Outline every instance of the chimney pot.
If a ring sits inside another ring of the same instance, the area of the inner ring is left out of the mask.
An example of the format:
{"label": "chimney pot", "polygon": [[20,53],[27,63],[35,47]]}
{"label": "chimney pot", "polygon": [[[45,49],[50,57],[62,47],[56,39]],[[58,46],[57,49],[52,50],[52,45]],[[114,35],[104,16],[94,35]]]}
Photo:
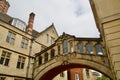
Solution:
{"label": "chimney pot", "polygon": [[33,26],[35,14],[32,12],[31,14],[30,12],[29,19],[27,29],[27,33],[32,34]]}

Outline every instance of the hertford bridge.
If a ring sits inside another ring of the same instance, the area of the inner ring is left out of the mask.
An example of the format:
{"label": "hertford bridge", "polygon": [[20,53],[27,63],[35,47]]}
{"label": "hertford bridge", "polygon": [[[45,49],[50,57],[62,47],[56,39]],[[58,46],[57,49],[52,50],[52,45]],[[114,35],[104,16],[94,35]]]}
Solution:
{"label": "hertford bridge", "polygon": [[63,71],[72,68],[88,68],[96,70],[104,74],[112,79],[112,75],[108,60],[105,49],[104,47],[105,47],[103,43],[101,38],[78,38],[74,36],[67,34],[63,33],[55,42],[55,43],[45,49],[39,53],[36,54],[36,59],[34,65],[34,80],[50,80],[58,74]]}

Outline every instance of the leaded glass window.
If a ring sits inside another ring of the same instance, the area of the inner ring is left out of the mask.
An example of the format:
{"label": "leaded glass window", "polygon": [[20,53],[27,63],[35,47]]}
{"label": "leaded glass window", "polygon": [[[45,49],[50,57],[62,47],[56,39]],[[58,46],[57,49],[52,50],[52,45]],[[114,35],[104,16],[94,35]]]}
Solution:
{"label": "leaded glass window", "polygon": [[97,54],[102,55],[103,55],[103,53],[102,46],[99,44],[96,45],[96,50]]}
{"label": "leaded glass window", "polygon": [[63,40],[63,53],[67,53],[68,51],[68,42],[65,38],[65,40]]}
{"label": "leaded glass window", "polygon": [[87,53],[92,54],[93,54],[92,47],[92,46],[89,42],[86,46]]}
{"label": "leaded glass window", "polygon": [[83,46],[80,42],[78,45],[78,53],[83,53]]}
{"label": "leaded glass window", "polygon": [[15,38],[15,34],[11,32],[8,32],[7,39],[6,37],[6,42],[11,43],[9,44],[14,44]]}

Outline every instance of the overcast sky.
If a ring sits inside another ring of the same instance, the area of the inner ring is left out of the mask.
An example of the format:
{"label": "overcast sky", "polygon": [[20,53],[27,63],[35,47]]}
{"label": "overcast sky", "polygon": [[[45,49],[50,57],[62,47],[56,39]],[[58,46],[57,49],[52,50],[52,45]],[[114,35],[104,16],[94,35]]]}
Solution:
{"label": "overcast sky", "polygon": [[56,29],[59,35],[60,35],[64,32],[68,33],[69,34],[81,37],[99,37],[99,34],[95,24],[91,9],[90,5],[88,0],[7,0],[10,4],[10,9],[9,7],[8,13],[10,16],[18,18],[26,22],[27,23],[28,21],[29,15],[32,11],[33,12],[37,15],[35,15],[34,28],[36,30],[39,32],[40,32],[51,25],[53,22],[54,24]]}

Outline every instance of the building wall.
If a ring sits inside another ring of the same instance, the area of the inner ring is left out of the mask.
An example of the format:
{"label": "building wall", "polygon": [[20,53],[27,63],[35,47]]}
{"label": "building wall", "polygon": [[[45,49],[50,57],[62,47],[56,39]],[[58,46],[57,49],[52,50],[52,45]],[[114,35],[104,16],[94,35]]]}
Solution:
{"label": "building wall", "polygon": [[120,0],[90,0],[94,15],[95,19],[96,19],[96,23],[99,24],[98,27],[100,29],[100,33],[101,33],[103,38],[106,45],[107,54],[110,62],[111,68],[111,70],[113,73],[114,80],[119,80],[120,78],[119,73],[120,75],[120,61],[119,56],[120,58],[120,4],[119,6]]}
{"label": "building wall", "polygon": [[[68,71],[69,73],[68,74],[70,75],[68,76],[70,80],[83,80],[83,68],[73,68]],[[75,75],[78,74],[79,74],[79,79],[75,79]]]}
{"label": "building wall", "polygon": [[[11,53],[9,64],[8,66],[4,66],[3,64],[0,64],[0,75],[3,75],[1,76],[0,77],[5,77],[6,80],[13,80],[19,78],[22,80],[28,78],[30,78],[31,80],[33,73],[33,67],[34,59],[32,58],[36,57],[33,55],[41,51],[44,45],[44,48],[50,46],[51,44],[51,37],[55,39],[55,41],[58,37],[57,33],[56,32],[54,27],[50,27],[44,31],[43,31],[41,36],[41,33],[37,33],[40,34],[38,37],[33,39],[33,36],[29,34],[28,33],[21,30],[16,27],[11,25],[10,23],[5,23],[7,22],[0,21],[0,40],[1,38],[0,43],[0,59],[2,55],[3,50],[4,51],[8,51],[7,52]],[[18,60],[18,57],[21,56],[25,58],[25,62],[24,67],[25,68],[21,69],[16,68]],[[8,35],[8,32],[11,32],[15,34],[15,39],[14,44],[9,44],[11,43],[6,42],[6,39]],[[28,44],[26,49],[21,48],[21,46],[22,38],[24,38],[28,40],[28,41],[27,45]],[[46,34],[49,34],[49,40],[47,43],[46,40]],[[56,76],[56,80],[58,78],[59,80],[59,76],[57,78]]]}
{"label": "building wall", "polygon": [[[0,74],[4,76],[6,76],[7,74],[6,80],[13,80],[14,77],[18,78],[23,77],[21,78],[26,78],[26,76],[28,64],[29,53],[31,40],[32,37],[24,32],[23,32],[12,26],[8,24],[1,21],[0,22],[0,59],[2,55],[3,50],[4,51],[11,53],[9,62],[8,66],[4,66],[3,64],[0,64]],[[7,42],[6,41],[7,36],[9,31],[14,33],[15,35],[15,40],[14,44],[11,44]],[[21,56],[25,58],[24,68],[22,69],[20,69],[16,68],[19,55],[20,56]],[[21,48],[21,44],[22,38],[23,37],[27,38],[28,42],[28,45],[26,49]]]}

